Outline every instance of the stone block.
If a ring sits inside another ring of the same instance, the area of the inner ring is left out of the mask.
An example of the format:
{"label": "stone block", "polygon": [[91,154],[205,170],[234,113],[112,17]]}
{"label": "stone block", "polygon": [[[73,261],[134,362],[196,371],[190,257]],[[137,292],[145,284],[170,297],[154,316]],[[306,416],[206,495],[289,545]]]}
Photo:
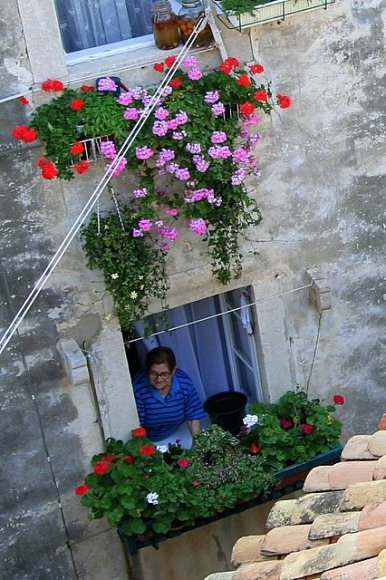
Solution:
{"label": "stone block", "polygon": [[73,339],[60,339],[57,343],[57,348],[67,377],[70,383],[75,386],[80,384],[89,383],[89,373],[86,358],[76,341]]}
{"label": "stone block", "polygon": [[374,470],[374,477],[373,475],[374,480],[381,480],[386,479],[386,456],[383,456],[377,461]]}
{"label": "stone block", "polygon": [[282,561],[276,560],[272,561],[260,562],[244,564],[234,572],[232,580],[280,580],[281,576]]}
{"label": "stone block", "polygon": [[328,474],[332,467],[333,466],[317,466],[310,471],[305,480],[303,487],[303,491],[307,493],[314,492],[326,491],[330,490],[330,485],[329,478]]}
{"label": "stone block", "polygon": [[343,493],[342,499],[339,508],[341,511],[360,510],[364,508],[367,505],[374,503],[382,503],[386,498],[386,481],[382,480],[383,481],[374,481],[370,482],[353,484],[348,487]]}
{"label": "stone block", "polygon": [[359,518],[358,527],[359,531],[381,527],[383,527],[386,523],[386,502],[379,504],[371,504],[364,507],[360,514]]}
{"label": "stone block", "polygon": [[376,576],[377,570],[377,558],[372,558],[342,567],[336,568],[323,573],[320,578],[323,580],[371,580],[378,577]]}
{"label": "stone block", "polygon": [[386,454],[386,430],[381,430],[383,431],[378,431],[371,436],[368,443],[369,451],[375,456],[380,457]]}
{"label": "stone block", "polygon": [[265,535],[257,535],[255,536],[249,536],[241,537],[235,544],[232,551],[231,560],[232,566],[237,567],[244,563],[262,561],[270,559],[268,556],[262,554],[261,551]]}
{"label": "stone block", "polygon": [[305,525],[291,526],[284,526],[270,530],[266,536],[261,549],[263,554],[278,555],[285,555],[294,552],[304,550],[328,543],[328,540],[324,541],[313,541],[309,539],[309,532],[312,526],[306,523]]}
{"label": "stone block", "polygon": [[331,489],[334,490],[339,490],[346,489],[351,484],[359,483],[373,480],[374,469],[377,461],[351,461],[349,462],[343,462],[333,465],[328,475]]}
{"label": "stone block", "polygon": [[341,461],[352,460],[359,460],[374,459],[374,456],[370,452],[368,448],[368,443],[371,435],[355,435],[348,440],[343,449],[341,456]]}
{"label": "stone block", "polygon": [[317,517],[311,526],[309,534],[309,538],[313,540],[325,538],[339,537],[347,533],[352,533],[358,531],[359,523],[361,512],[357,512],[351,513],[347,512],[345,513],[336,513],[321,515]]}

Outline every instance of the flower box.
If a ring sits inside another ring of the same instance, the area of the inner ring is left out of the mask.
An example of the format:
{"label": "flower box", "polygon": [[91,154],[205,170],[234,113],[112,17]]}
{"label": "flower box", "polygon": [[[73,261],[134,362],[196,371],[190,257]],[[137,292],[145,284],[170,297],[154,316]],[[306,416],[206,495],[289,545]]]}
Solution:
{"label": "flower box", "polygon": [[316,456],[312,459],[303,463],[294,464],[278,471],[275,476],[278,481],[276,486],[268,492],[260,495],[254,499],[246,502],[240,502],[232,509],[228,509],[210,519],[198,520],[192,525],[182,523],[164,534],[157,534],[150,529],[150,521],[149,524],[149,530],[143,534],[129,536],[122,531],[118,525],[117,529],[119,537],[130,555],[136,554],[139,549],[150,546],[158,548],[160,543],[202,526],[204,526],[221,519],[244,511],[272,500],[276,500],[285,495],[292,493],[301,489],[307,475],[311,469],[317,466],[337,463],[340,459],[342,450],[342,446],[340,445],[332,449]]}
{"label": "flower box", "polygon": [[327,6],[335,2],[335,0],[274,0],[266,4],[257,6],[252,12],[245,12],[241,14],[236,14],[231,11],[225,11],[222,6],[222,2],[218,0],[215,3],[217,13],[222,21],[221,15],[224,15],[227,21],[225,24],[231,28],[235,28],[239,30],[253,26],[273,21],[284,20],[288,17],[306,11],[322,8],[327,9]]}

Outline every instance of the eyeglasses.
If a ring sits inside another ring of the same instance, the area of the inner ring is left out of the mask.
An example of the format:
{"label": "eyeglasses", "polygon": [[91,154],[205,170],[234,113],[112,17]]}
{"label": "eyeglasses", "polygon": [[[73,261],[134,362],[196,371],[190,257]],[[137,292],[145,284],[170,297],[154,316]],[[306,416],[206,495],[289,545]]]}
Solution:
{"label": "eyeglasses", "polygon": [[159,373],[155,371],[150,371],[148,374],[149,378],[153,380],[161,379],[162,380],[166,380],[170,377],[172,373],[170,372],[163,372]]}

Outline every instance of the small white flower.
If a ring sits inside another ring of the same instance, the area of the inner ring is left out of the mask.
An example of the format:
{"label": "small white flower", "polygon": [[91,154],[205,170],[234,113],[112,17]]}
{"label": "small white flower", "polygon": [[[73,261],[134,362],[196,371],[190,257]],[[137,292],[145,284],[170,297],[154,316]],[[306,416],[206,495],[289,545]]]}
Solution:
{"label": "small white flower", "polygon": [[257,415],[255,415],[248,414],[244,417],[243,421],[243,424],[248,428],[250,428],[254,426],[258,421],[259,420]]}
{"label": "small white flower", "polygon": [[117,273],[113,273],[112,275],[111,273],[111,278],[113,279],[117,279],[119,278],[119,274]]}
{"label": "small white flower", "polygon": [[157,493],[148,493],[146,497],[147,503],[154,505],[157,505],[159,496]]}
{"label": "small white flower", "polygon": [[136,299],[138,297],[138,293],[136,291],[132,291],[130,294],[130,298],[132,299]]}
{"label": "small white flower", "polygon": [[156,449],[162,453],[164,453],[168,451],[168,445],[159,445],[155,448],[158,448]]}

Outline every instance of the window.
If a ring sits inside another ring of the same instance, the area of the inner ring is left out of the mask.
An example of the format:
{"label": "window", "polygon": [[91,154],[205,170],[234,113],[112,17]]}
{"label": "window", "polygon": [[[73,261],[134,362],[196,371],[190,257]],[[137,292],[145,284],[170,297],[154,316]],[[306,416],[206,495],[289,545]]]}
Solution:
{"label": "window", "polygon": [[[181,327],[175,330],[133,343],[128,352],[130,368],[133,375],[140,367],[144,368],[146,353],[156,346],[170,346],[175,353],[178,366],[190,375],[203,401],[212,395],[222,391],[232,390],[244,392],[250,402],[263,399],[258,362],[252,307],[247,305],[251,302],[249,288],[241,288],[213,297],[168,310],[168,328]],[[146,321],[154,333],[165,326],[161,316],[148,316]],[[143,323],[136,323],[137,336],[143,336]]]}
{"label": "window", "polygon": [[152,35],[152,28],[150,19],[152,0],[55,0],[58,19],[64,49],[68,54],[92,48]]}

